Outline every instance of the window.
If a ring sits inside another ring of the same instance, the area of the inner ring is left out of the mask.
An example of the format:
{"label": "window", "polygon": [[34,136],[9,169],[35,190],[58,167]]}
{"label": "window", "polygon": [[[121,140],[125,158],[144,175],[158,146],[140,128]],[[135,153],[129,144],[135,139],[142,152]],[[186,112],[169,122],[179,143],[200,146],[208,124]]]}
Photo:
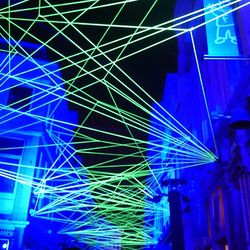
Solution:
{"label": "window", "polygon": [[212,194],[212,200],[213,212],[213,216],[215,228],[215,230],[219,232],[219,231],[224,230],[225,224],[225,217],[224,206],[224,202],[223,193],[221,187],[219,186],[216,191]]}
{"label": "window", "polygon": [[29,110],[32,96],[32,88],[25,87],[21,86],[13,86],[9,91],[9,95],[7,103],[7,105],[14,109],[19,109],[20,111],[24,111],[24,112]]}
{"label": "window", "polygon": [[14,193],[15,184],[15,180],[22,154],[23,151],[24,141],[22,140],[11,138],[0,137],[0,192],[5,193]]}
{"label": "window", "polygon": [[0,191],[4,193],[14,193],[15,183],[15,177],[18,170],[18,166],[19,160],[17,159],[5,158],[0,156]]}

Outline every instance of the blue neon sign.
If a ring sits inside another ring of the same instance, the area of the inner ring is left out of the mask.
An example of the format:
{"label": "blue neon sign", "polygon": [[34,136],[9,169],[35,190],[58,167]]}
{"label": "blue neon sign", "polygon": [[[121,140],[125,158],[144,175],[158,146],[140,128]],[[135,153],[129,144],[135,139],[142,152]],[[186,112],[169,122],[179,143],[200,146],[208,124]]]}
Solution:
{"label": "blue neon sign", "polygon": [[205,17],[206,25],[206,29],[208,49],[208,55],[213,56],[237,56],[239,55],[237,38],[235,30],[235,26],[232,12],[232,8],[229,1],[221,0],[204,0],[204,8],[207,8]]}

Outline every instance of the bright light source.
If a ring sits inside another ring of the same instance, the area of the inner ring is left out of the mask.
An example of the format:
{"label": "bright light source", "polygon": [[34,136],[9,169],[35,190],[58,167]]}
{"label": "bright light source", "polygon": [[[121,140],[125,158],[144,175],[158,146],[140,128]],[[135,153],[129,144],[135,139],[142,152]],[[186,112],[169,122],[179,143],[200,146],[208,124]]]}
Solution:
{"label": "bright light source", "polygon": [[0,239],[0,247],[1,249],[5,249],[8,250],[9,248],[9,240],[7,239]]}
{"label": "bright light source", "polygon": [[3,249],[8,249],[8,243],[3,243],[2,248]]}

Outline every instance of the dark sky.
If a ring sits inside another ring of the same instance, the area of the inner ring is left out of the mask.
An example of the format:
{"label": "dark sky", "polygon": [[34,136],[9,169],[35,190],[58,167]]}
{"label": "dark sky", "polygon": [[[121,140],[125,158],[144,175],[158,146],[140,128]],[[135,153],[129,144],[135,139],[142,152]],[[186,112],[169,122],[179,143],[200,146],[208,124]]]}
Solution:
{"label": "dark sky", "polygon": [[[177,59],[178,55],[177,40],[175,39],[161,44],[118,63],[118,65],[123,69],[147,91],[151,95],[157,100],[161,101],[166,72],[173,72],[177,70]],[[138,26],[150,8],[155,1],[151,0],[140,0],[130,3],[128,3],[116,20],[115,24],[131,25]],[[175,0],[158,0],[156,4],[148,16],[142,24],[144,26],[153,26],[172,19],[174,11]],[[89,11],[85,14],[77,21],[84,22],[103,23],[110,24],[121,6],[119,5],[114,7],[102,8]],[[66,56],[78,52],[72,44],[61,36],[59,36],[51,42],[50,45]],[[46,41],[55,33],[54,28],[45,23],[39,23],[29,30],[30,32],[41,40]],[[124,54],[136,51],[161,40],[175,33],[165,32],[148,39],[127,48]],[[101,28],[97,28],[82,26],[82,31],[92,42],[97,43],[105,30]],[[126,35],[126,29],[112,28],[103,41],[104,43],[120,37]],[[69,29],[64,30],[69,37],[73,36],[79,45],[86,49],[90,48],[89,44],[82,39],[82,37],[77,38],[77,33]],[[37,13],[36,9],[33,11],[24,11],[16,12],[15,16],[29,19],[33,19]],[[23,32],[13,27],[11,35],[17,39],[24,34]],[[63,72],[65,78],[69,78],[73,76],[76,71],[72,66],[68,71]],[[76,7],[81,9],[80,5],[67,5],[67,9],[58,9],[62,11],[74,10]],[[25,29],[29,29],[30,22],[15,22]],[[80,11],[76,14],[67,15],[67,19],[74,19],[75,15],[79,15]],[[108,0],[99,2],[103,4],[114,3],[114,1]],[[36,3],[29,1],[26,6],[31,7]],[[52,60],[58,56],[50,52]],[[105,63],[105,59],[99,58],[100,63]],[[58,4],[58,1],[50,0],[50,3]],[[32,40],[29,36],[25,36],[24,40]],[[8,3],[1,2],[0,8]],[[108,54],[113,59],[117,55]],[[2,22],[3,27],[9,24]],[[60,20],[60,17],[56,16],[55,20]],[[63,28],[58,23],[57,28]],[[127,30],[128,34],[131,34],[131,30]],[[69,2],[63,0],[59,3]],[[49,13],[54,11],[47,10]],[[76,61],[81,58],[75,58]]]}
{"label": "dark sky", "polygon": [[[175,39],[161,44],[155,47],[138,54],[118,63],[118,65],[143,87],[146,91],[156,99],[161,100],[166,72],[173,72],[177,70],[177,59],[178,55],[177,40]],[[151,0],[141,0],[129,4],[128,3],[116,20],[114,24],[133,25],[139,25],[147,12],[155,1]],[[153,26],[172,19],[174,11],[175,0],[159,0],[146,19],[142,24],[144,26]],[[111,23],[118,11],[120,6],[112,8],[102,8],[99,10],[90,11],[82,16],[82,18],[78,21],[85,22],[102,23],[107,24]],[[123,55],[132,52],[134,52],[163,39],[174,34],[173,32],[165,32],[152,38],[144,40],[141,42],[127,48]],[[106,29],[86,26],[82,26],[82,30],[89,39],[97,44]],[[121,37],[127,34],[131,34],[131,30],[129,30],[118,28],[111,28],[102,43],[108,42]],[[62,53],[71,54],[74,49],[71,46],[67,40],[55,40],[55,45]],[[85,50],[92,47],[80,37],[77,39],[77,34],[67,30],[69,36],[74,36],[78,42]],[[99,63],[107,63],[107,60],[103,58],[99,58]],[[112,53],[107,55],[112,59],[115,59],[118,54],[112,55]],[[105,3],[111,2],[113,1],[105,1]],[[70,78],[72,72],[68,74]]]}
{"label": "dark sky", "polygon": [[[125,60],[118,64],[151,95],[157,100],[161,100],[166,74],[168,72],[175,72],[177,69],[177,60],[178,54],[177,41],[176,39],[168,41]],[[169,20],[173,18],[175,0],[159,0],[148,17],[142,25],[145,26],[153,26]],[[119,22],[123,24],[134,25],[140,23],[148,9],[152,6],[153,1],[139,1],[128,6],[130,7],[124,11],[124,15],[120,17]],[[173,32],[166,32],[144,41],[143,44],[139,44],[138,49],[151,44],[174,34]]]}
{"label": "dark sky", "polygon": [[[164,86],[165,76],[167,72],[175,72],[177,69],[177,60],[178,54],[177,41],[175,38],[174,40],[168,41],[148,50],[141,53],[136,56],[130,58],[122,63],[123,67],[132,75],[134,79],[138,81],[146,91],[148,91],[155,99],[160,100],[162,95],[162,91]],[[164,22],[173,18],[174,6],[174,0],[168,1],[164,0],[160,0],[155,7],[144,24],[149,26],[158,24]],[[164,39],[168,36],[175,34],[168,31],[168,35],[166,33],[159,36],[156,36],[154,41],[160,41],[161,38]],[[132,10],[133,16],[137,15]],[[147,1],[150,2],[152,5],[152,1]]]}

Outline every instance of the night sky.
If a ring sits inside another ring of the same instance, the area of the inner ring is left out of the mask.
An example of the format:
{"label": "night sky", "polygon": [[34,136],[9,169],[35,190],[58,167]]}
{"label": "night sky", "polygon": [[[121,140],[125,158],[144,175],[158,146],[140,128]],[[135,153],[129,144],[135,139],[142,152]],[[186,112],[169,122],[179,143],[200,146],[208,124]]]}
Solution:
{"label": "night sky", "polygon": [[[159,101],[161,101],[165,78],[167,72],[175,72],[177,69],[178,47],[177,49],[177,39],[173,39],[155,47],[138,54],[118,63],[118,65],[136,81],[154,98]],[[150,0],[146,1],[140,0],[127,4],[117,19],[115,24],[132,25],[138,25],[143,19],[145,15],[152,5],[154,1]],[[144,26],[153,26],[172,19],[174,11],[175,0],[159,0],[154,7],[149,15],[142,24]],[[119,6],[97,9],[93,11],[89,11],[83,15],[79,21],[84,22],[103,23],[110,24],[121,6]],[[54,28],[47,23],[39,22],[30,29],[30,32],[40,39],[46,41],[55,34]],[[75,47],[66,39],[59,35],[49,44],[56,48],[61,53],[67,56],[74,53]],[[97,27],[81,26],[82,31],[93,43],[97,43],[106,29]],[[126,35],[126,29],[112,28],[108,33],[103,41],[103,43],[113,40],[122,36]],[[151,40],[146,40],[138,44],[138,50],[151,44],[174,34],[174,32],[169,32],[163,31],[164,34],[158,35]],[[11,16],[30,19],[34,19],[38,13],[36,9],[32,11],[20,11]],[[75,74],[76,70],[72,67],[67,71],[63,71],[63,77],[67,80]],[[22,36],[23,32],[13,26],[11,35],[16,39]],[[78,43],[82,48],[86,49],[90,48],[89,44],[79,36]],[[70,36],[76,37],[77,33],[68,28],[64,32]],[[23,28],[29,28],[30,22],[15,22]],[[55,60],[59,57],[50,50],[49,55],[51,60]],[[22,5],[22,7],[31,7],[38,4],[28,0],[27,5]],[[26,36],[23,40],[34,42],[30,36]],[[67,5],[67,10],[74,9],[75,6]],[[73,20],[75,14],[71,14],[66,17]],[[1,1],[0,8],[8,4]],[[58,1],[51,0],[48,2],[58,4]],[[136,47],[131,46],[131,51],[137,50]],[[100,2],[105,3],[113,3],[114,1]],[[130,46],[125,50],[130,53]],[[100,63],[105,63],[105,60],[100,59]],[[4,27],[7,23],[2,22],[1,25]],[[61,20],[58,16],[54,20]],[[51,10],[45,10],[49,13],[42,14],[49,14]],[[64,0],[59,3],[68,2]],[[18,1],[11,1],[12,4]],[[58,28],[63,27],[58,24]],[[129,34],[132,30],[128,30]],[[112,54],[108,55],[112,58]],[[65,66],[64,62],[61,66]]]}

